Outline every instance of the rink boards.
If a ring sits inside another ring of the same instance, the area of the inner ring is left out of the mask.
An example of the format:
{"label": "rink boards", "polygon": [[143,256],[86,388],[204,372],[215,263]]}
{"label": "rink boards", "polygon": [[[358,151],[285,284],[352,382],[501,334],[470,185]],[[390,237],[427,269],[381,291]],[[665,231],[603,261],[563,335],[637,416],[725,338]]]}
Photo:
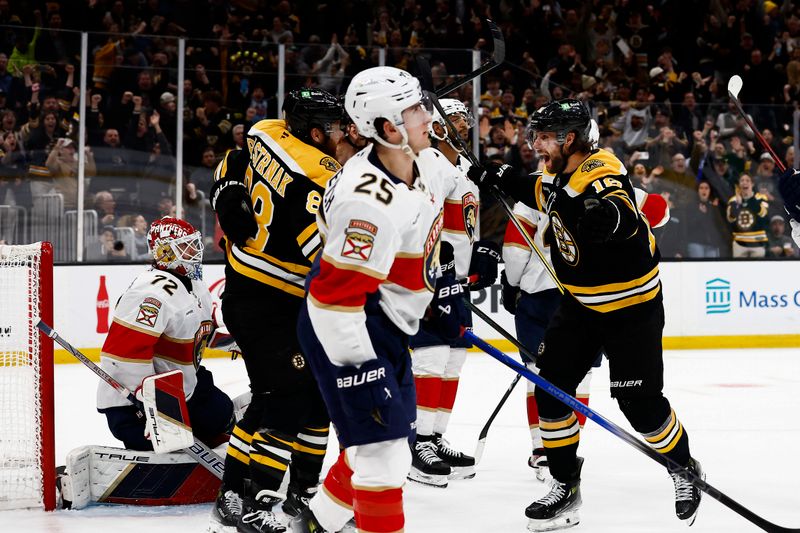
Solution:
{"label": "rink boards", "polygon": [[[680,262],[662,263],[660,273],[664,289],[666,320],[663,345],[668,349],[760,347],[800,347],[800,266],[797,262],[759,261],[721,261],[717,262]],[[101,275],[105,275],[109,301],[112,307],[134,277],[146,267],[139,265],[88,265],[84,266],[56,266],[54,274],[55,329],[74,345],[80,347],[93,357],[97,355],[105,337],[103,330],[103,313],[98,311],[97,301]],[[473,294],[473,301],[494,320],[509,331],[514,332],[513,316],[507,313],[500,303],[500,285]],[[217,299],[224,288],[224,265],[205,265],[203,276]],[[499,335],[476,317],[475,330],[477,335],[489,340],[501,339]],[[57,353],[58,362],[71,362],[71,356],[65,353]],[[265,309],[268,314],[281,310]],[[505,343],[497,342],[497,346],[504,347]]]}

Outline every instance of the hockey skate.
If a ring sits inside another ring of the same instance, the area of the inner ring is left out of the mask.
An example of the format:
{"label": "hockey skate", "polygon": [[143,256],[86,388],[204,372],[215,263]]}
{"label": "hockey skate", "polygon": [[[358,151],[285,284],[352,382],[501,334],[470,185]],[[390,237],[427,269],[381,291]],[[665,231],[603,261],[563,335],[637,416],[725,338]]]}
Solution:
{"label": "hockey skate", "polygon": [[447,478],[452,480],[475,478],[475,458],[462,453],[451,448],[448,443],[441,434],[435,434],[434,438],[437,448],[437,456],[451,467],[451,472]]}
{"label": "hockey skate", "polygon": [[237,525],[242,513],[242,500],[240,496],[232,490],[227,489],[223,486],[219,490],[215,504],[211,512],[211,518],[207,533],[235,533]]}
{"label": "hockey skate", "polygon": [[451,468],[447,463],[441,460],[437,453],[437,448],[436,444],[431,437],[424,438],[418,437],[417,441],[413,443],[411,447],[412,457],[412,464],[407,479],[423,484],[440,488],[446,488],[448,483],[448,477],[451,473]]}
{"label": "hockey skate", "polygon": [[528,459],[528,465],[534,469],[537,480],[545,482],[553,478],[550,474],[546,454],[544,448],[537,448],[532,451],[531,455]]}
{"label": "hockey skate", "polygon": [[525,513],[529,519],[528,530],[533,532],[548,531],[570,528],[578,524],[580,520],[578,512],[582,503],[580,491],[580,481],[579,476],[582,465],[584,459],[577,457],[578,475],[577,479],[567,482],[561,482],[552,478],[550,492],[527,507]]}
{"label": "hockey skate", "polygon": [[282,533],[287,531],[286,527],[279,521],[272,509],[284,499],[281,494],[270,490],[262,490],[257,493],[256,498],[246,497],[242,500],[242,513],[237,525],[238,527],[237,531],[244,533]]}
{"label": "hockey skate", "polygon": [[282,510],[290,517],[295,517],[301,514],[304,509],[308,508],[309,502],[318,489],[316,487],[306,490],[298,491],[290,487],[288,491],[287,498],[282,505]]}
{"label": "hockey skate", "polygon": [[[688,481],[682,477],[680,473],[670,473],[674,484],[675,494],[675,504],[676,514],[679,519],[687,521],[687,525],[691,526],[695,521],[701,498],[702,492]],[[706,477],[698,461],[692,458],[686,468],[705,481]]]}
{"label": "hockey skate", "polygon": [[307,507],[291,520],[290,525],[292,529],[292,533],[328,533],[319,523],[311,510]]}

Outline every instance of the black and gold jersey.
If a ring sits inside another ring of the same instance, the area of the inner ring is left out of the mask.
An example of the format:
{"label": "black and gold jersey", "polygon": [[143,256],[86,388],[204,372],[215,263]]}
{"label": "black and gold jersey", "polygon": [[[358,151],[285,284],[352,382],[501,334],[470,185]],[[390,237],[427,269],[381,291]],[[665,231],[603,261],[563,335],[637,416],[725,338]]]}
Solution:
{"label": "black and gold jersey", "polygon": [[[263,120],[252,126],[246,137],[249,160],[246,165],[237,165],[229,152],[216,169],[215,180],[234,178],[243,182],[251,196],[258,232],[241,247],[226,240],[226,290],[248,291],[266,288],[269,292],[276,291],[281,296],[296,297],[298,304],[303,299],[305,278],[322,243],[316,224],[316,215],[328,180],[341,168],[338,162],[315,147],[305,144],[290,133],[283,120]],[[244,175],[231,177],[231,173]]]}
{"label": "black and gold jersey", "polygon": [[[661,289],[658,264],[660,256],[648,222],[637,206],[634,191],[624,166],[612,153],[601,149],[592,151],[572,174],[551,175],[545,172],[529,176],[527,180],[533,180],[533,199],[517,198],[532,207],[549,215],[550,225],[545,234],[545,244],[551,248],[550,256],[556,273],[567,291],[585,307],[600,312],[607,313],[651,300],[659,296]],[[611,199],[620,213],[620,227],[614,239],[601,243],[586,242],[578,232],[578,222],[585,212],[585,200],[590,197]]]}

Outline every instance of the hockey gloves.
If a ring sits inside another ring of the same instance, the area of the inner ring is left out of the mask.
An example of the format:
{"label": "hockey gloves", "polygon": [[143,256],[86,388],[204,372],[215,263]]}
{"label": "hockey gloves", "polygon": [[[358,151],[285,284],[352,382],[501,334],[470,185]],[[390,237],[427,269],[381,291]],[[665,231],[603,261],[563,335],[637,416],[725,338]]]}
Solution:
{"label": "hockey gloves", "polygon": [[469,277],[477,276],[477,278],[470,286],[470,291],[477,291],[493,285],[497,279],[498,271],[498,264],[501,260],[501,253],[499,245],[494,242],[486,240],[479,240],[473,245],[469,271]]}
{"label": "hockey gloves", "polygon": [[460,329],[466,318],[466,307],[464,301],[464,287],[455,277],[455,264],[453,247],[450,243],[442,242],[440,252],[441,275],[436,282],[433,299],[430,305],[428,322],[434,332],[448,340],[452,340],[460,337]]}
{"label": "hockey gloves", "polygon": [[373,422],[383,427],[391,426],[391,403],[397,401],[402,401],[393,370],[383,359],[371,359],[356,367],[350,365],[336,368],[336,383],[341,399],[340,405],[347,417],[356,422],[362,427],[369,426]]}
{"label": "hockey gloves", "polygon": [[513,315],[516,313],[518,301],[520,297],[520,287],[512,286],[507,279],[505,270],[501,274],[501,284],[502,288],[501,297],[501,302],[503,306],[509,313]]}
{"label": "hockey gloves", "polygon": [[490,191],[494,190],[499,191],[503,191],[503,177],[506,172],[513,172],[512,166],[506,164],[498,165],[490,162],[485,165],[479,166],[471,166],[467,172],[467,177],[472,181],[477,184],[482,191]]}
{"label": "hockey gloves", "polygon": [[784,202],[784,208],[793,220],[800,221],[800,172],[793,168],[787,168],[785,172],[779,176],[778,188]]}
{"label": "hockey gloves", "polygon": [[212,209],[217,213],[220,226],[226,237],[237,246],[243,246],[248,239],[256,235],[258,228],[255,220],[252,201],[249,191],[243,182],[245,169],[248,163],[247,151],[235,150],[227,154],[226,174],[214,183],[210,192],[210,201]]}
{"label": "hockey gloves", "polygon": [[578,232],[587,241],[593,243],[601,243],[609,240],[620,225],[620,215],[617,206],[610,200],[603,198],[589,197],[584,200],[584,206],[585,210],[583,215],[578,222]]}

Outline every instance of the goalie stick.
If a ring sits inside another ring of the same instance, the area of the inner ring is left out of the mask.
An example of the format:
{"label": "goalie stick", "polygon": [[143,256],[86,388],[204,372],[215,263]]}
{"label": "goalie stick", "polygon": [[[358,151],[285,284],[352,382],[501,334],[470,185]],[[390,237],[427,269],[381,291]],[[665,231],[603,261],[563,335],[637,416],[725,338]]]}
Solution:
{"label": "goalie stick", "polygon": [[678,474],[685,480],[714,499],[718,501],[764,531],[775,533],[792,532],[800,532],[800,529],[793,529],[780,526],[768,521],[712,486],[703,479],[664,455],[659,453],[643,442],[614,423],[543,378],[501,351],[495,348],[466,329],[462,336],[488,354],[530,381],[543,390],[575,411],[582,414],[658,463],[666,467],[670,473]]}
{"label": "goalie stick", "polygon": [[743,79],[738,75],[734,75],[729,79],[727,87],[728,94],[737,110],[740,115],[754,133],[757,139],[763,148],[769,152],[776,166],[781,173],[785,172],[786,166],[756,127],[752,120],[744,110],[738,97],[743,85]]}
{"label": "goalie stick", "polygon": [[[138,408],[137,416],[142,419],[145,417],[142,404],[134,394],[65,340],[47,324],[40,320],[37,324],[37,328],[41,330],[44,334],[51,338],[70,353],[134,405]],[[195,439],[194,444],[184,450],[188,454],[221,481],[224,471],[224,460],[218,456],[215,452],[199,440]]]}

